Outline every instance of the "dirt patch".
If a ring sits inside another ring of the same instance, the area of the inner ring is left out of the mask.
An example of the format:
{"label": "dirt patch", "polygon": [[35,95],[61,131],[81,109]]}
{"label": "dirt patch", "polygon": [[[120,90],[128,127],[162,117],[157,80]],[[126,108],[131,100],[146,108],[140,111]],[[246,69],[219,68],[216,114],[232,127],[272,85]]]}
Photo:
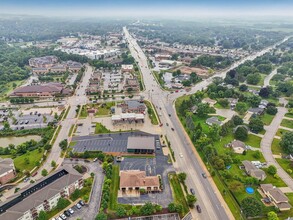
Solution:
{"label": "dirt patch", "polygon": [[192,67],[186,66],[183,66],[176,68],[175,71],[179,69],[182,72],[180,73],[187,74],[192,74],[190,73],[194,72],[199,76],[203,78],[207,78],[210,74],[209,75],[209,70],[205,68],[201,67]]}

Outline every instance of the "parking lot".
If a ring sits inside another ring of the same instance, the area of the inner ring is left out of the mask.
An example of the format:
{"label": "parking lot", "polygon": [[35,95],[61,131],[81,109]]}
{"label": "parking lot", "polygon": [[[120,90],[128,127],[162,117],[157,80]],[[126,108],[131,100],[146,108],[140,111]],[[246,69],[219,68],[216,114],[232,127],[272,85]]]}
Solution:
{"label": "parking lot", "polygon": [[72,140],[73,142],[77,142],[75,146],[73,146],[73,152],[95,151],[112,152],[127,152],[127,141],[129,136],[153,136],[157,139],[159,138],[158,135],[154,135],[143,132],[137,131],[133,132],[125,132],[117,133],[103,134],[88,136],[83,136],[73,137]]}
{"label": "parking lot", "polygon": [[168,177],[168,173],[175,172],[174,167],[168,163],[168,157],[163,155],[162,150],[156,152],[156,157],[150,158],[129,158],[125,157],[121,162],[115,162],[120,166],[120,170],[137,170],[146,171],[146,176],[160,175],[162,179],[163,185],[163,191],[159,193],[153,193],[142,195],[139,197],[119,197],[118,200],[119,203],[128,204],[139,204],[147,202],[151,202],[160,204],[164,207],[167,207],[169,203],[173,201],[172,193],[169,182]]}

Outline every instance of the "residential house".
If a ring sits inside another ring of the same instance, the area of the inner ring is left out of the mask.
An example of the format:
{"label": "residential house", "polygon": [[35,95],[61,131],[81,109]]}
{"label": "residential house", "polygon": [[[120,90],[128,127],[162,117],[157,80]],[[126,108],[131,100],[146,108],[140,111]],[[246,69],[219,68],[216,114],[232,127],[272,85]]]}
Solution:
{"label": "residential house", "polygon": [[206,124],[210,125],[208,126],[217,125],[222,126],[223,124],[222,120],[221,122],[217,117],[211,117],[206,120]]}
{"label": "residential house", "polygon": [[289,203],[289,199],[288,198],[280,189],[276,187],[271,184],[260,184],[260,187],[262,191],[267,197],[274,205],[277,208],[281,211],[286,211],[290,210],[291,206]]}
{"label": "residential house", "polygon": [[262,170],[258,168],[250,161],[244,160],[246,161],[242,161],[242,163],[244,166],[244,168],[247,174],[258,179],[258,180],[262,180],[263,181],[266,177],[266,173]]}
{"label": "residential house", "polygon": [[264,113],[264,109],[262,108],[251,108],[247,110],[249,111],[247,112],[253,113],[251,114],[262,115]]}
{"label": "residential house", "polygon": [[67,198],[77,189],[82,189],[83,183],[82,175],[77,172],[76,170],[69,166],[63,166],[48,176],[32,184],[28,187],[23,189],[18,192],[12,197],[3,203],[0,204],[0,219],[11,220],[33,220],[37,219],[40,212],[43,211],[49,211],[53,208],[56,207],[57,203],[60,198]]}
{"label": "residential house", "polygon": [[128,136],[127,147],[127,151],[128,153],[143,154],[153,154],[155,151],[155,138],[152,136],[130,136],[129,138]]}
{"label": "residential house", "polygon": [[204,98],[202,101],[202,103],[206,103],[210,105],[208,106],[214,106],[217,102],[218,101],[208,98]]}
{"label": "residential house", "polygon": [[157,176],[146,176],[146,172],[145,171],[135,170],[121,170],[120,173],[120,183],[119,190],[122,191],[122,195],[124,193],[135,191],[139,192],[141,190],[145,190],[145,192],[157,192],[161,191],[159,177]]}
{"label": "residential house", "polygon": [[261,100],[260,104],[259,104],[258,108],[266,109],[269,102],[266,100]]}
{"label": "residential house", "polygon": [[228,146],[232,148],[234,152],[238,154],[242,154],[246,149],[246,144],[244,142],[237,140],[233,140]]}
{"label": "residential house", "polygon": [[11,180],[16,177],[16,171],[15,169],[13,160],[10,158],[6,158],[4,159],[0,158],[0,184],[3,185],[10,181]]}

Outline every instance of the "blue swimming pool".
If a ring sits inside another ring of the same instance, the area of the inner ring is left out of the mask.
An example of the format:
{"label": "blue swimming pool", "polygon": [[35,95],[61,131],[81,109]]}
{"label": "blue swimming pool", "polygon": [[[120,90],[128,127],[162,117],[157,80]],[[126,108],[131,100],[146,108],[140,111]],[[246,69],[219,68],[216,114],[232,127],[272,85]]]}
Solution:
{"label": "blue swimming pool", "polygon": [[246,192],[249,194],[253,194],[254,193],[254,189],[251,187],[246,187]]}

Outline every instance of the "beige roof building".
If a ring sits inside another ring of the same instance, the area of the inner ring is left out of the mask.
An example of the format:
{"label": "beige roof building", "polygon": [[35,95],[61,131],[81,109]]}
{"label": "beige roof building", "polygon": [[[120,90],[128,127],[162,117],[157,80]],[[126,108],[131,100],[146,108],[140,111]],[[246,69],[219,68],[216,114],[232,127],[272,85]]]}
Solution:
{"label": "beige roof building", "polygon": [[235,153],[242,154],[246,149],[246,144],[244,142],[237,140],[233,140],[229,145],[233,150]]}
{"label": "beige roof building", "polygon": [[291,206],[289,203],[289,199],[288,198],[279,188],[277,188],[271,184],[260,184],[260,186],[263,192],[271,201],[274,205],[282,211],[290,210]]}
{"label": "beige roof building", "polygon": [[159,177],[157,176],[146,176],[146,172],[145,171],[135,170],[127,170],[125,171],[120,171],[120,190],[122,191],[133,190],[137,190],[144,189],[149,192],[154,191],[160,191],[160,184]]}

